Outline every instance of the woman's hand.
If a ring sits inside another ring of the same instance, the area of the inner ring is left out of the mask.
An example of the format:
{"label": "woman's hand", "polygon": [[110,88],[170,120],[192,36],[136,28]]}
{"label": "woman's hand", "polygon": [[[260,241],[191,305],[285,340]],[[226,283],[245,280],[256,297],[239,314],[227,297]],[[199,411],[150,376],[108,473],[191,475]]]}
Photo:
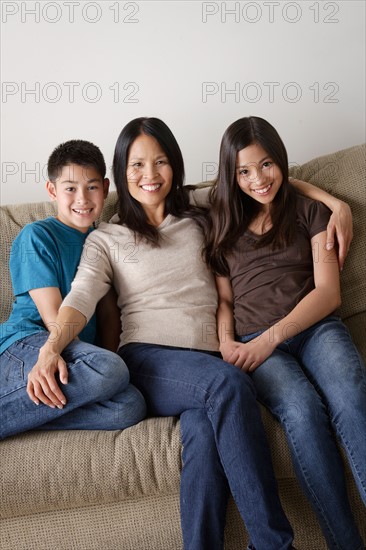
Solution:
{"label": "woman's hand", "polygon": [[37,405],[42,403],[51,407],[62,409],[66,403],[66,399],[59,386],[55,376],[58,372],[61,384],[67,384],[68,380],[68,373],[66,363],[59,354],[54,352],[48,348],[47,344],[40,349],[38,361],[28,375],[27,392],[31,400]]}
{"label": "woman's hand", "polygon": [[338,201],[338,203],[335,207],[330,218],[327,228],[327,242],[326,247],[328,251],[333,248],[335,244],[336,238],[339,246],[338,255],[338,260],[340,269],[343,270],[344,263],[350,247],[351,242],[353,238],[352,215],[351,210],[348,204],[342,201]]}

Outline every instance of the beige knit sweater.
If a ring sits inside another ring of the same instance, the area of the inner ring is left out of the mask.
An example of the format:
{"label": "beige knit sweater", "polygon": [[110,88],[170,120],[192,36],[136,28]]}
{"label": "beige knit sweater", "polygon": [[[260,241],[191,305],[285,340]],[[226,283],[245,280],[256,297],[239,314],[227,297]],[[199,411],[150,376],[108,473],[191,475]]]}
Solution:
{"label": "beige knit sweater", "polygon": [[95,309],[97,303],[106,293],[113,281],[118,297],[118,305],[121,310],[121,334],[120,345],[135,342],[139,342],[215,351],[218,350],[216,327],[217,294],[214,279],[201,258],[202,236],[201,231],[192,219],[178,219],[169,214],[158,228],[162,237],[161,246],[155,248],[143,241],[137,244],[133,234],[129,229],[116,223],[118,219],[115,215],[109,223],[103,223],[88,236],[78,270],[70,292],[63,302],[63,306],[70,306],[80,311],[89,320]]}

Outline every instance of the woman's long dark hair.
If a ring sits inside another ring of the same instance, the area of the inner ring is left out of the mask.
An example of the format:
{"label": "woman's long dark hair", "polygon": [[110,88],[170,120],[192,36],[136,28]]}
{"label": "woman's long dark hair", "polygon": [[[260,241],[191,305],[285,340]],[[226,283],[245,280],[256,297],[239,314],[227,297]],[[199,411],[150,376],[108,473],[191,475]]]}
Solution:
{"label": "woman's long dark hair", "polygon": [[128,189],[127,176],[128,157],[130,148],[135,139],[143,134],[151,136],[157,140],[167,157],[173,173],[172,186],[165,203],[165,215],[171,214],[178,217],[194,217],[200,225],[200,210],[190,206],[188,193],[183,187],[185,175],[183,157],[177,141],[169,128],[162,120],[152,117],[140,117],[129,122],[122,130],[118,138],[115,149],[113,161],[113,175],[117,191],[119,223],[125,225],[134,232],[136,237],[144,239],[154,246],[159,246],[159,230],[149,223],[144,210],[139,202],[131,196]]}
{"label": "woman's long dark hair", "polygon": [[237,155],[239,151],[251,145],[256,144],[260,145],[282,172],[283,182],[271,206],[270,212],[272,224],[272,228],[259,239],[256,246],[260,247],[269,245],[273,248],[286,246],[293,240],[296,227],[295,207],[296,203],[296,193],[288,182],[288,159],[285,147],[275,128],[265,120],[259,117],[252,116],[239,119],[228,127],[223,136],[220,148],[219,170],[216,182],[211,195],[210,226],[206,236],[206,244],[204,252],[204,256],[207,263],[216,274],[228,277],[229,273],[226,258],[232,251],[238,239],[245,231],[260,211],[261,205],[242,191],[237,182],[236,171]]}

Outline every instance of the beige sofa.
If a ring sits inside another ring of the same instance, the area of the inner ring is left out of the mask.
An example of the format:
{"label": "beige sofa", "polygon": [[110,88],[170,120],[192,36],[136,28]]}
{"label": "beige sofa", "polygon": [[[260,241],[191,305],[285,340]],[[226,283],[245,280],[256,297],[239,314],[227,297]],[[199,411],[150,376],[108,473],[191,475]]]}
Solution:
{"label": "beige sofa", "polygon": [[[179,476],[181,464],[179,421],[174,418],[150,418],[127,430],[110,432],[92,431],[30,432],[0,442],[1,481],[0,546],[2,550],[16,550],[27,549],[88,550],[104,548],[108,550],[177,550],[182,548],[179,518]],[[315,160],[291,169],[291,174],[315,183],[348,202],[353,209],[355,237],[343,274],[343,297],[342,314],[353,335],[357,345],[366,360],[365,155],[365,146],[356,146]],[[263,416],[271,448],[282,501],[295,531],[295,544],[298,550],[320,550],[326,547],[315,518],[297,484],[283,434],[278,424],[263,410]],[[25,223],[54,214],[54,204],[44,203],[1,207],[1,322],[8,317],[12,295],[8,271],[9,248],[13,239]],[[246,533],[232,500],[227,515],[226,548],[232,550],[245,548]],[[363,536],[366,542],[366,514],[347,466],[347,475],[352,506]],[[114,210],[115,195],[111,194],[107,202],[103,217],[110,218]]]}

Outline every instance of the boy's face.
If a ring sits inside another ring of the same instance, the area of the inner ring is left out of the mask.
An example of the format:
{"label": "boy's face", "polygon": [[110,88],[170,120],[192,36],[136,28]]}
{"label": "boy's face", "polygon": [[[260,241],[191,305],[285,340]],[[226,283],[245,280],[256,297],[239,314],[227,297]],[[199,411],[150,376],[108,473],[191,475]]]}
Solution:
{"label": "boy's face", "polygon": [[109,183],[108,179],[103,180],[101,176],[95,168],[72,164],[63,167],[62,171],[55,183],[48,181],[46,187],[51,200],[58,202],[58,212],[57,219],[66,225],[85,233],[102,212],[104,201],[108,193]]}

